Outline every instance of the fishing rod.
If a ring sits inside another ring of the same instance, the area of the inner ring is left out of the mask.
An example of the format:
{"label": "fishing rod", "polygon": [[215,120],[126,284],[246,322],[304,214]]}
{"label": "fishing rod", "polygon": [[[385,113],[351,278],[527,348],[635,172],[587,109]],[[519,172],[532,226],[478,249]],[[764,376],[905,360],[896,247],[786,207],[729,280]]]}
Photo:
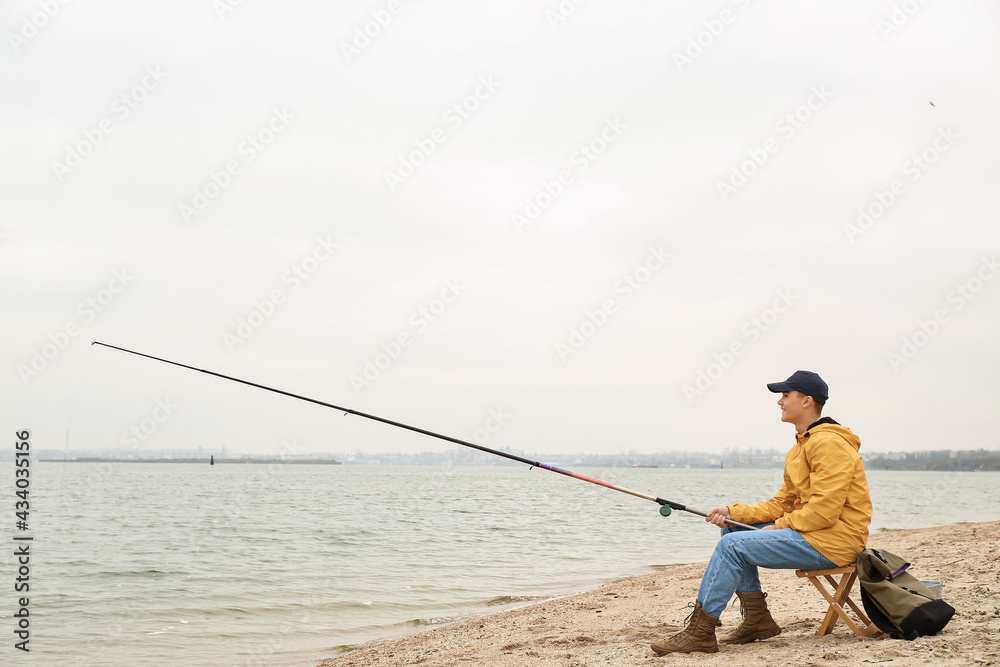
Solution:
{"label": "fishing rod", "polygon": [[[551,465],[532,460],[399,422],[286,391],[173,361],[93,340],[92,345],[98,345],[221,378],[330,408],[361,417],[426,435],[498,456],[567,476],[658,503],[662,516],[669,516],[672,510],[684,511],[704,517],[709,515],[705,512],[691,508],[679,503],[629,489]],[[726,524],[746,529],[759,530],[753,526],[727,519]]]}

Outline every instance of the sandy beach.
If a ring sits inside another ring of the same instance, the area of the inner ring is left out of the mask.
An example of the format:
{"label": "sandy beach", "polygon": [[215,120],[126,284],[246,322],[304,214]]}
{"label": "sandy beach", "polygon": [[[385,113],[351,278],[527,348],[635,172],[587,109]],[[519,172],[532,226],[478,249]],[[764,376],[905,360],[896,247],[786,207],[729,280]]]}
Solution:
{"label": "sandy beach", "polygon": [[[361,667],[399,665],[588,665],[725,664],[732,665],[991,665],[1000,664],[1000,521],[873,533],[868,546],[885,549],[910,560],[912,573],[920,579],[944,581],[943,598],[958,610],[950,623],[940,634],[910,642],[882,637],[871,639],[857,637],[841,622],[830,635],[819,637],[813,635],[828,606],[811,584],[788,570],[761,570],[761,577],[774,618],[784,630],[778,637],[741,646],[720,645],[720,653],[656,657],[648,643],[679,631],[688,612],[687,603],[694,601],[705,563],[676,566],[652,574],[620,580],[591,591],[463,621],[402,638],[368,644],[321,663],[320,667]],[[740,623],[738,600],[722,616],[721,637]]]}

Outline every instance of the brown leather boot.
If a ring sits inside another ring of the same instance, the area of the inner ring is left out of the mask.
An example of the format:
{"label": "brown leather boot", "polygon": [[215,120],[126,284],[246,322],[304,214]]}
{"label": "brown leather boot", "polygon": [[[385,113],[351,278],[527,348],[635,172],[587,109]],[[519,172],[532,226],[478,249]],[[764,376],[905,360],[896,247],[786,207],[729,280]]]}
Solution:
{"label": "brown leather boot", "polygon": [[718,652],[718,645],[714,629],[722,624],[719,619],[710,615],[701,608],[700,602],[695,602],[693,611],[686,620],[688,624],[686,629],[666,640],[654,642],[650,645],[654,652],[661,656],[670,653],[687,653],[698,652],[713,653]]}
{"label": "brown leather boot", "polygon": [[720,640],[725,644],[742,644],[775,636],[781,633],[781,629],[773,619],[767,607],[766,600],[767,594],[763,592],[736,592],[741,602],[741,612],[744,618],[742,623],[731,635]]}

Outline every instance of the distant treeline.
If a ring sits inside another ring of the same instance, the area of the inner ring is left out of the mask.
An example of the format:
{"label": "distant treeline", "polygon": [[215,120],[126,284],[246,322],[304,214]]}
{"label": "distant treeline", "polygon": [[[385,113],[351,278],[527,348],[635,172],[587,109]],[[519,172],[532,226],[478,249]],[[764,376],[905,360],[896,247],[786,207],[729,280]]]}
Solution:
{"label": "distant treeline", "polygon": [[868,455],[865,459],[866,469],[887,470],[967,471],[1000,471],[1000,451],[982,449],[957,451],[943,450],[919,452],[887,453],[877,453]]}
{"label": "distant treeline", "polygon": [[[672,451],[653,453],[628,452],[613,454],[559,454],[527,452],[502,448],[507,452],[535,461],[572,468],[579,467],[620,468],[627,467],[650,468],[762,468],[779,469],[784,465],[785,450],[751,448],[727,449],[722,452]],[[871,470],[1000,471],[1000,451],[979,449],[958,451],[944,450],[913,452],[862,452],[866,468]],[[479,451],[457,447],[453,450],[441,452],[397,452],[370,454],[358,451],[347,453],[315,453],[293,458],[288,461],[325,463],[338,462],[349,465],[505,466],[522,464]],[[38,460],[91,459],[95,457],[114,460],[137,460],[136,452],[96,451],[41,450],[34,453]],[[143,459],[196,459],[200,462],[208,461],[209,451],[142,452]],[[238,455],[223,449],[216,462],[240,462]],[[0,450],[0,461],[12,459],[12,452]],[[254,459],[269,460],[269,456],[255,456]]]}
{"label": "distant treeline", "polygon": [[[572,468],[579,467],[619,468],[625,467],[672,468],[719,468],[730,469],[783,467],[786,450],[748,448],[739,450],[727,449],[722,452],[675,451],[652,453],[629,452],[616,454],[565,454],[557,455],[506,449],[507,451],[529,459]],[[866,468],[880,470],[986,471],[1000,470],[1000,451],[980,449],[967,451],[949,451],[863,453]],[[521,465],[483,452],[465,449],[458,449],[447,452],[387,453],[366,455],[362,453],[338,454],[337,458],[347,465],[457,465],[488,466]]]}

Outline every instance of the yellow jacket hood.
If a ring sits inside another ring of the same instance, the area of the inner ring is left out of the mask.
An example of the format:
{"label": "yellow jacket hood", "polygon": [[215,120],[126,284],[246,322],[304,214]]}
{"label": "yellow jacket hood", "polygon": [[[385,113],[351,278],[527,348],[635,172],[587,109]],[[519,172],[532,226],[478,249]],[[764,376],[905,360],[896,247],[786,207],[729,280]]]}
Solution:
{"label": "yellow jacket hood", "polygon": [[797,444],[803,443],[806,439],[811,437],[820,433],[832,433],[841,437],[851,445],[856,453],[860,450],[861,439],[848,428],[840,424],[829,418],[824,418],[814,423],[805,433],[795,435]]}

